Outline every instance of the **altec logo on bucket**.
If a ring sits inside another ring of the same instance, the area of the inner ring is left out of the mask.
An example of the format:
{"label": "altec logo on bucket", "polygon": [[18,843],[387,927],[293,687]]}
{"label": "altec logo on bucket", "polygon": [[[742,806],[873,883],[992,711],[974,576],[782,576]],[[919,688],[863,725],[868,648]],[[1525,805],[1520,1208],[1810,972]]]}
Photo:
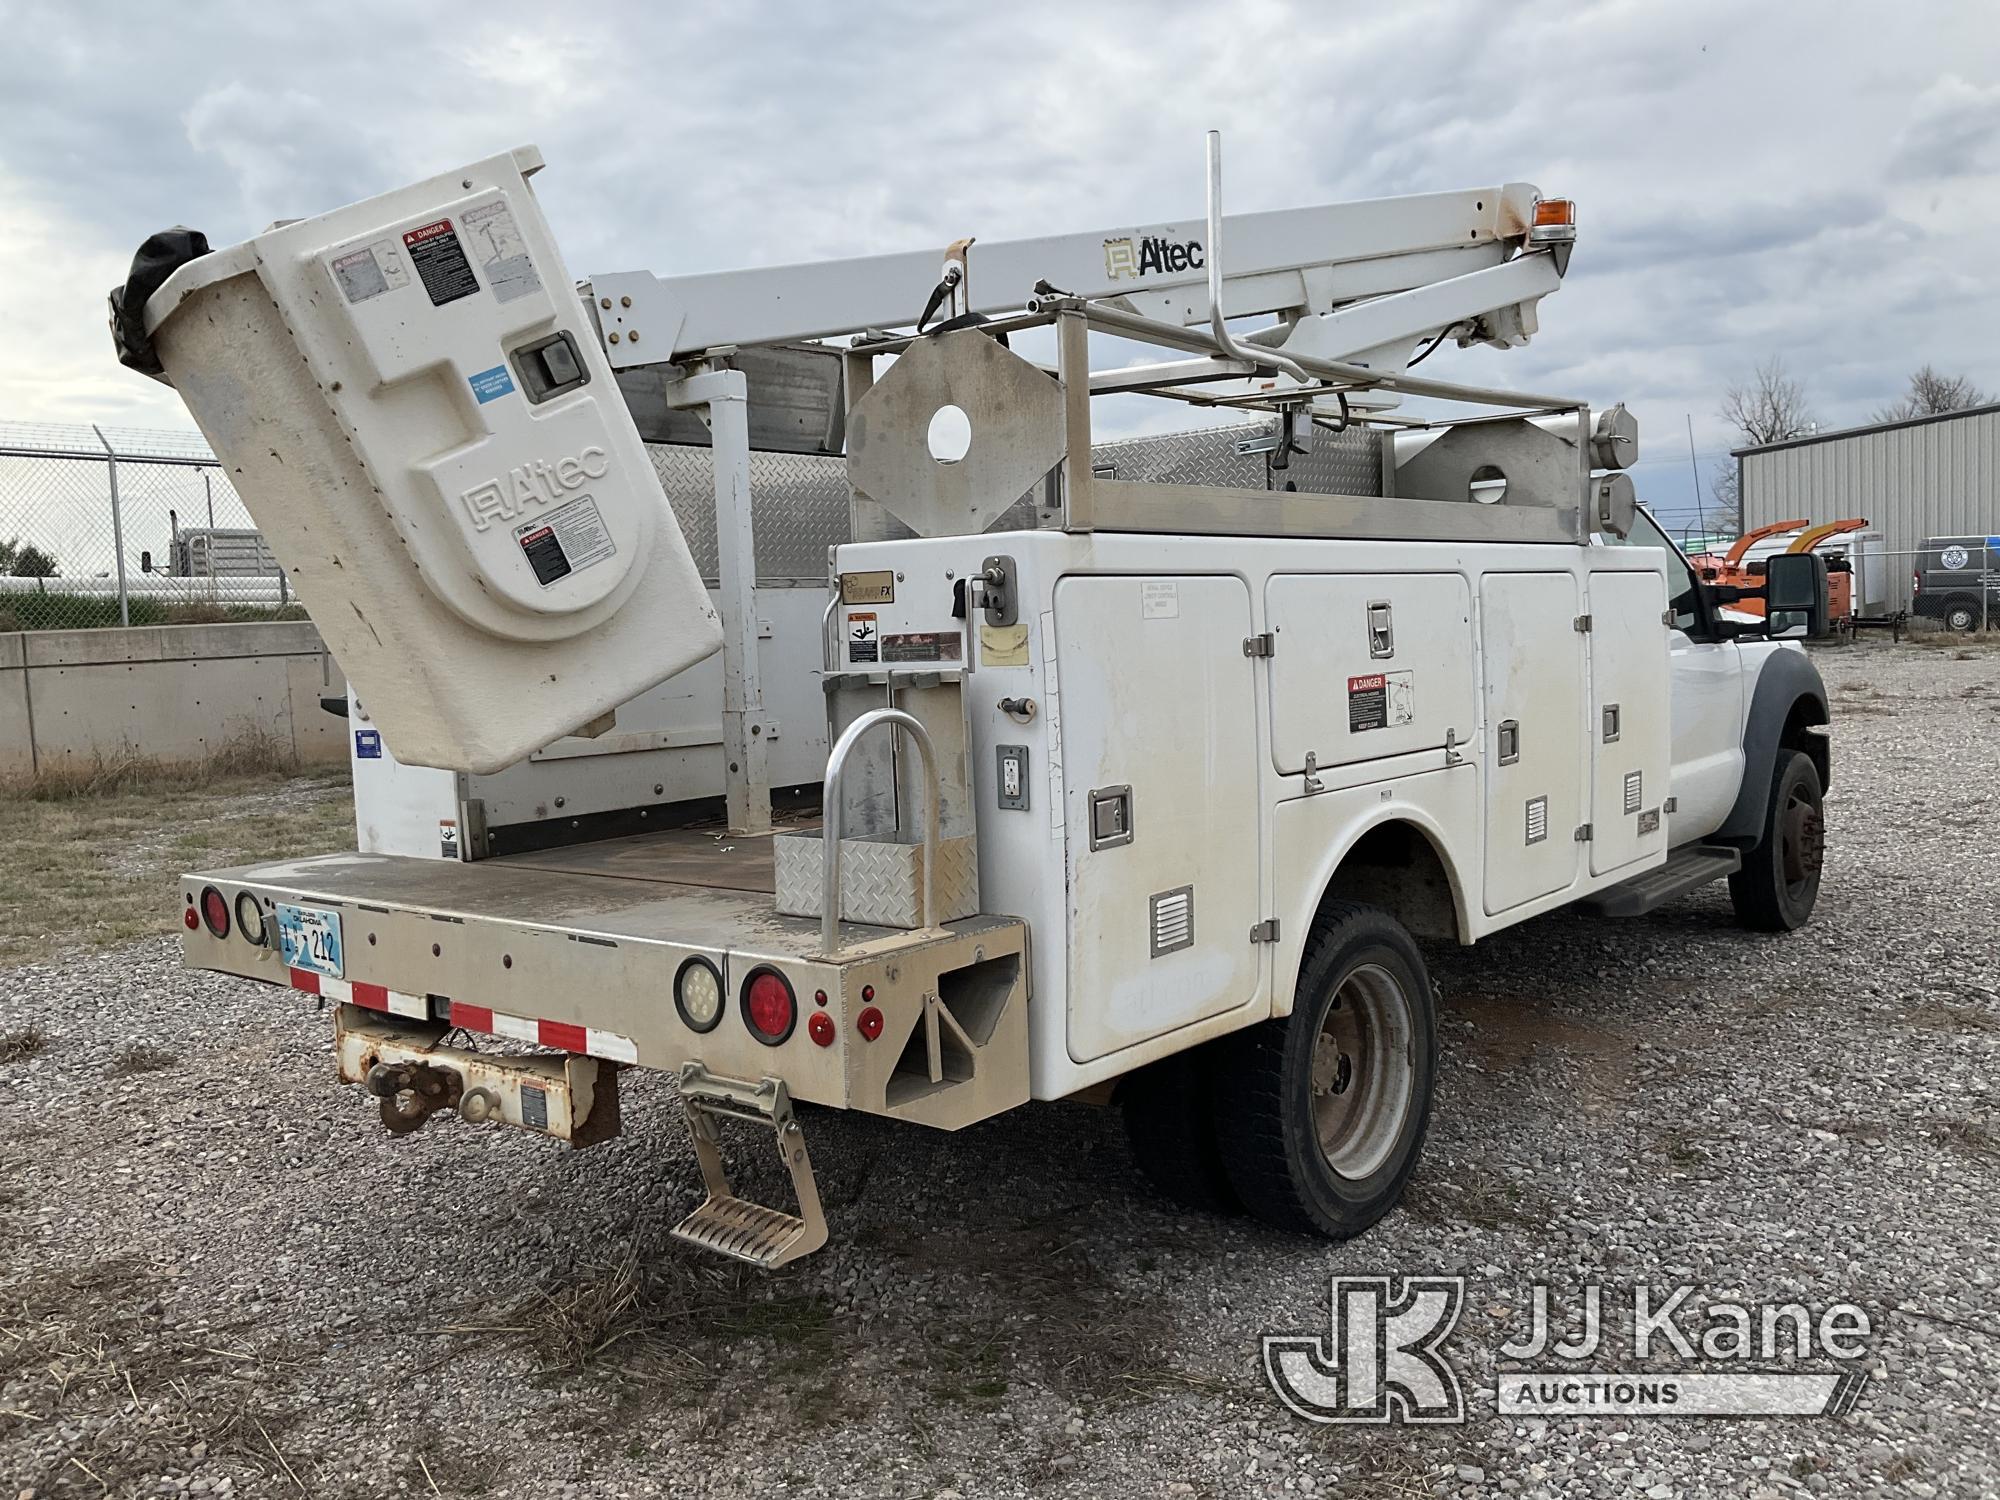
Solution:
{"label": "altec logo on bucket", "polygon": [[604,448],[594,445],[583,448],[579,454],[554,461],[537,460],[514,468],[500,478],[485,481],[464,492],[462,498],[476,531],[486,531],[494,521],[513,522],[531,506],[545,505],[566,498],[569,493],[608,474],[608,456]]}
{"label": "altec logo on bucket", "polygon": [[[1868,1354],[1873,1325],[1865,1308],[1834,1302],[1817,1313],[1798,1303],[1695,1302],[1693,1287],[1613,1289],[1627,1300],[1624,1318],[1606,1310],[1605,1288],[1590,1284],[1566,1327],[1552,1309],[1549,1288],[1537,1283],[1530,1291],[1527,1329],[1495,1349],[1498,1361],[1530,1367],[1497,1370],[1486,1393],[1497,1416],[1759,1416],[1846,1415],[1858,1405],[1869,1378],[1858,1362]],[[1442,1352],[1465,1304],[1465,1283],[1461,1277],[1335,1277],[1331,1279],[1328,1335],[1266,1335],[1262,1341],[1266,1377],[1282,1402],[1297,1415],[1317,1423],[1462,1424],[1467,1407],[1458,1372]],[[1605,1350],[1607,1326],[1636,1368],[1609,1371],[1586,1366]],[[1661,1367],[1660,1358],[1699,1367]]]}

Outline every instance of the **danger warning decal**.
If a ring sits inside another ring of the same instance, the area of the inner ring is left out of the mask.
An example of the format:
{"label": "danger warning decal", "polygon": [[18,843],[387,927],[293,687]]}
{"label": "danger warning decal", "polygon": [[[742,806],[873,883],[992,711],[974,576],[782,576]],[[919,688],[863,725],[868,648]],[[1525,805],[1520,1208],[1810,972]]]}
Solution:
{"label": "danger warning decal", "polygon": [[1407,724],[1414,719],[1414,672],[1393,672],[1349,677],[1347,681],[1349,724],[1350,732],[1360,732]]}
{"label": "danger warning decal", "polygon": [[879,636],[876,612],[849,611],[846,620],[849,662],[854,663],[876,663],[879,659]]}
{"label": "danger warning decal", "polygon": [[404,233],[402,239],[414,268],[435,307],[477,293],[478,282],[450,218],[435,221]]}
{"label": "danger warning decal", "polygon": [[614,556],[615,547],[592,496],[585,495],[534,521],[515,527],[514,535],[542,587],[548,587],[575,572]]}

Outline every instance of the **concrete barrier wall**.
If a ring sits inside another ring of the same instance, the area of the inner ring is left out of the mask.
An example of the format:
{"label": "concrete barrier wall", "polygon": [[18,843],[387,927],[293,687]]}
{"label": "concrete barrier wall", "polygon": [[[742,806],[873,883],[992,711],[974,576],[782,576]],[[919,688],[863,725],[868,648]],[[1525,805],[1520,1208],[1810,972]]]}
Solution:
{"label": "concrete barrier wall", "polygon": [[132,755],[168,763],[195,763],[260,736],[306,765],[346,763],[346,721],[322,711],[320,697],[345,693],[343,677],[310,621],[0,633],[0,776],[23,776]]}

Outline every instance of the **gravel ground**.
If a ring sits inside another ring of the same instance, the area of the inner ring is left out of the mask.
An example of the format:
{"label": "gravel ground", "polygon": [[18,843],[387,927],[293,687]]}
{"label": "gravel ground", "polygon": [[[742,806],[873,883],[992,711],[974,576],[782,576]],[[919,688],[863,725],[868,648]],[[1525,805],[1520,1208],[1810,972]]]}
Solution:
{"label": "gravel ground", "polygon": [[[1873,643],[1819,656],[1837,703],[1829,870],[1815,926],[1788,939],[1739,932],[1718,889],[1626,925],[1550,916],[1435,961],[1447,1028],[1429,1152],[1404,1205],[1362,1240],[1339,1247],[1159,1206],[1135,1176],[1115,1113],[1051,1105],[951,1137],[817,1113],[808,1124],[835,1231],[825,1252],[765,1278],[680,1251],[664,1231],[699,1195],[676,1109],[657,1079],[629,1079],[624,1139],[588,1153],[450,1124],[392,1141],[358,1093],[332,1085],[327,1021],[305,997],[182,970],[168,941],[0,975],[0,1495],[211,1495],[1126,1494],[1990,1495],[2000,1488],[2000,1310],[1993,1306],[2000,1128],[1995,1112],[2000,923],[2000,656]],[[1324,1330],[1329,1273],[1464,1274],[1470,1289],[1451,1352],[1476,1393],[1538,1280],[1571,1308],[1582,1283],[1699,1283],[1705,1297],[1863,1303],[1876,1319],[1871,1380],[1855,1414],[1840,1419],[1498,1421],[1484,1395],[1458,1428],[1316,1427],[1288,1416],[1261,1380],[1258,1334]]]}

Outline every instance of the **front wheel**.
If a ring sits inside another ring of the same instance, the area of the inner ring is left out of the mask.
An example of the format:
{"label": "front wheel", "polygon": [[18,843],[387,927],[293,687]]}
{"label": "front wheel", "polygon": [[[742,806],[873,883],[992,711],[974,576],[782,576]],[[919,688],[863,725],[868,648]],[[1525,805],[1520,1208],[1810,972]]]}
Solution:
{"label": "front wheel", "polygon": [[1774,781],[1760,842],[1744,855],[1742,867],[1729,877],[1730,896],[1739,923],[1750,930],[1788,931],[1803,927],[1810,919],[1820,886],[1824,846],[1823,796],[1818,773],[1810,757],[1798,751],[1780,751],[1774,771]]}
{"label": "front wheel", "polygon": [[1438,1050],[1433,996],[1421,955],[1406,930],[1384,911],[1355,903],[1334,903],[1321,912],[1309,934],[1291,1016],[1260,1023],[1220,1044],[1213,1105],[1223,1168],[1244,1207],[1277,1227],[1345,1239],[1366,1230],[1395,1204],[1413,1170],[1427,1129]]}

